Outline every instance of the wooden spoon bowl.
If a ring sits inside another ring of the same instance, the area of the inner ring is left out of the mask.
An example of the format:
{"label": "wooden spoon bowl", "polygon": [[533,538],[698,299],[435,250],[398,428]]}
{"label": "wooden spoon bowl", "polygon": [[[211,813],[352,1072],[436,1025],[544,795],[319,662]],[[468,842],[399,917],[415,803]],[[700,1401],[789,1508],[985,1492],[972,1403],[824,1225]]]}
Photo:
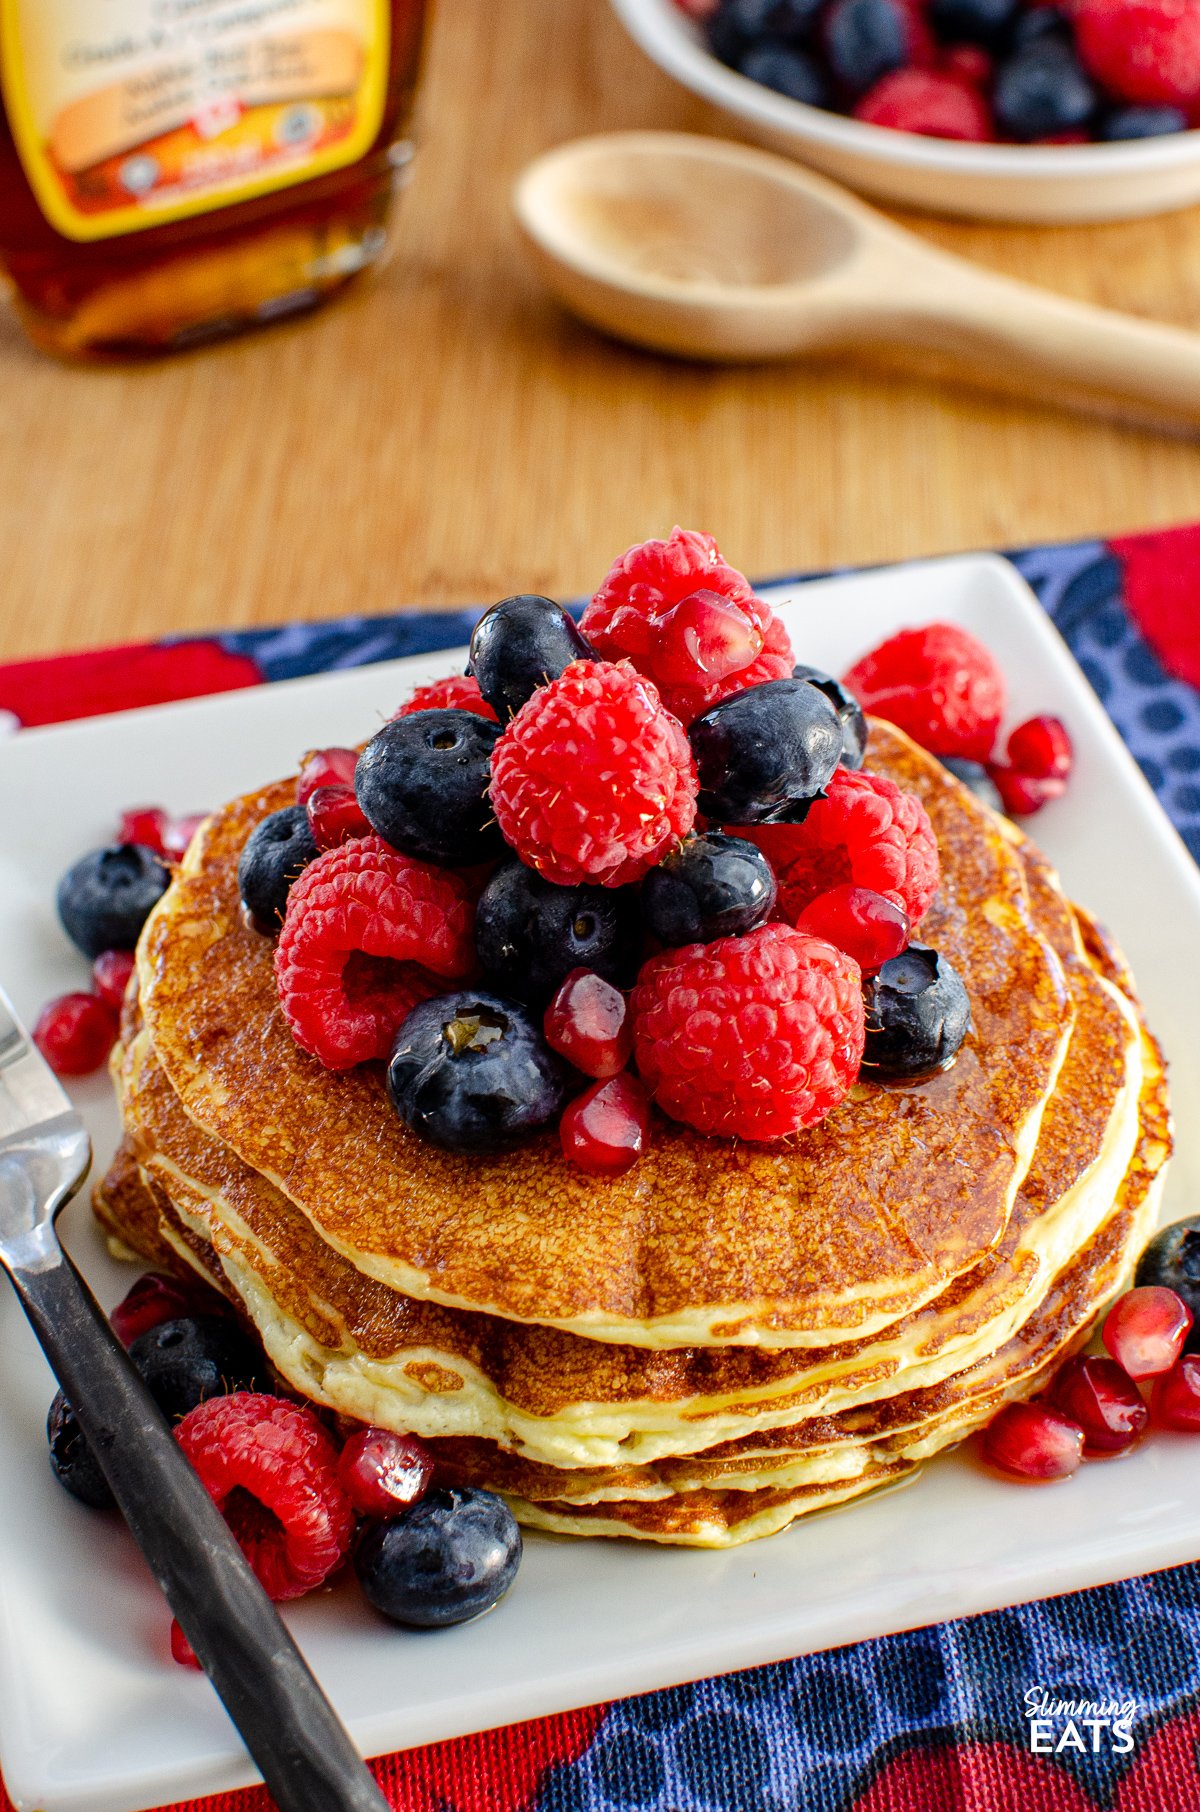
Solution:
{"label": "wooden spoon bowl", "polygon": [[602,331],[664,353],[712,361],[779,359],[841,349],[875,349],[1021,393],[1177,425],[1200,423],[1200,339],[1190,333],[1078,303],[978,268],[929,245],[823,177],[770,153],[708,137],[633,131],[574,141],[540,157],[522,173],[513,195],[516,217],[546,283],[566,306]]}

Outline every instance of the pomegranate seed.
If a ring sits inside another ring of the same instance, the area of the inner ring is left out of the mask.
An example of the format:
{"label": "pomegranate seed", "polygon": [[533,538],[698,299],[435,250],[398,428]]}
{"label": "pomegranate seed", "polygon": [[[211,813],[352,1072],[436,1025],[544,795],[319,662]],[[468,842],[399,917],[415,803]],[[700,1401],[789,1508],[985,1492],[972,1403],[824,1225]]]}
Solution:
{"label": "pomegranate seed", "polygon": [[1169,1371],[1177,1361],[1193,1323],[1192,1312],[1173,1290],[1160,1286],[1142,1286],[1129,1291],[1117,1301],[1106,1318],[1102,1332],[1103,1344],[1129,1377],[1135,1380],[1157,1376]]}
{"label": "pomegranate seed", "polygon": [[351,839],[371,835],[371,827],[361,810],[352,786],[321,786],[309,795],[306,806],[310,826],[319,851],[327,851]]}
{"label": "pomegranate seed", "polygon": [[119,844],[136,844],[148,848],[158,855],[163,854],[163,837],[169,821],[167,812],[162,807],[152,806],[129,808],[122,814],[116,839]]}
{"label": "pomegranate seed", "polygon": [[1062,796],[1065,791],[1065,781],[1058,779],[1036,779],[999,764],[989,764],[987,771],[1000,793],[1005,812],[1012,816],[1029,816],[1037,812],[1047,803]]}
{"label": "pomegranate seed", "polygon": [[1088,1452],[1119,1452],[1131,1446],[1145,1430],[1149,1414],[1146,1404],[1134,1383],[1111,1358],[1084,1356],[1069,1360],[1054,1378],[1050,1394],[1054,1405],[1083,1429]]}
{"label": "pomegranate seed", "polygon": [[75,992],[54,999],[43,1009],[34,1027],[33,1038],[46,1061],[58,1075],[81,1076],[92,1073],[105,1062],[116,1040],[118,1031],[117,1018],[111,1007],[95,994]]}
{"label": "pomegranate seed", "polygon": [[357,1512],[368,1517],[387,1518],[418,1502],[425,1494],[433,1477],[434,1462],[427,1448],[414,1436],[404,1435],[379,1427],[365,1427],[350,1436],[340,1454],[337,1468],[339,1483]]}
{"label": "pomegranate seed", "polygon": [[796,922],[796,929],[822,938],[850,956],[865,974],[875,973],[886,962],[901,954],[909,945],[911,928],[909,917],[902,909],[872,890],[844,883],[825,892],[808,904]]}
{"label": "pomegranate seed", "polygon": [[634,1165],[644,1149],[649,1123],[649,1099],[643,1083],[628,1070],[597,1083],[568,1105],[560,1121],[560,1136],[564,1155],[589,1174],[613,1177],[623,1174]]}
{"label": "pomegranate seed", "polygon": [[1200,1432],[1200,1354],[1185,1354],[1171,1370],[1156,1380],[1152,1394],[1151,1407],[1154,1420],[1161,1427],[1186,1432]]}
{"label": "pomegranate seed", "polygon": [[652,643],[658,677],[673,684],[684,685],[719,681],[751,664],[763,647],[762,633],[745,613],[715,592],[702,589],[689,595],[655,622]]}
{"label": "pomegranate seed", "polygon": [[1081,1428],[1067,1417],[1040,1402],[1013,1402],[1002,1407],[985,1431],[982,1450],[985,1462],[1008,1475],[1033,1481],[1045,1481],[1069,1476],[1077,1470],[1083,1457],[1084,1436]]}
{"label": "pomegranate seed", "polygon": [[168,1321],[197,1314],[222,1315],[229,1313],[224,1298],[200,1282],[185,1283],[160,1273],[147,1273],[138,1279],[110,1315],[110,1322],[119,1340],[127,1347],[141,1334]]}
{"label": "pomegranate seed", "polygon": [[162,854],[171,861],[178,862],[182,860],[197,830],[205,821],[207,813],[194,813],[169,822],[163,835],[162,844]]}
{"label": "pomegranate seed", "polygon": [[170,1643],[172,1658],[177,1664],[201,1671],[201,1664],[176,1619],[172,1618],[170,1633]]}
{"label": "pomegranate seed", "polygon": [[597,1079],[610,1079],[626,1067],[632,1053],[633,1038],[627,1000],[615,986],[592,972],[579,967],[568,974],[547,1009],[544,1020],[545,1037],[552,1048],[583,1073]]}
{"label": "pomegranate seed", "polygon": [[1007,742],[1007,756],[1010,766],[1026,779],[1040,780],[1067,779],[1073,766],[1073,746],[1068,732],[1061,720],[1053,716],[1043,715],[1031,718],[1013,730]]}
{"label": "pomegranate seed", "polygon": [[352,786],[358,757],[355,750],[340,746],[307,752],[298,777],[296,791],[297,803],[307,805],[309,798],[319,788],[333,786]]}
{"label": "pomegranate seed", "polygon": [[959,44],[948,47],[942,52],[939,62],[939,68],[976,88],[985,88],[991,83],[994,67],[993,60],[981,46],[970,44]]}
{"label": "pomegranate seed", "polygon": [[95,993],[107,1005],[118,1012],[122,1006],[128,981],[133,970],[135,959],[132,951],[110,950],[101,953],[93,963],[93,985]]}

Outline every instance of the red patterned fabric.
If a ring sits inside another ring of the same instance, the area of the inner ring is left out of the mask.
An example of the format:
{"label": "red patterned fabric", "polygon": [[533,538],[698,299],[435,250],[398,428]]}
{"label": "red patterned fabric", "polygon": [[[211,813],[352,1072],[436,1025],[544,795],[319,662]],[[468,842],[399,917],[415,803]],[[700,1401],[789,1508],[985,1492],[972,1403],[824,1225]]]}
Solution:
{"label": "red patterned fabric", "polygon": [[1169,674],[1200,688],[1200,524],[1140,536],[1114,539],[1109,546],[1122,565],[1124,572],[1124,592],[1127,609]]}

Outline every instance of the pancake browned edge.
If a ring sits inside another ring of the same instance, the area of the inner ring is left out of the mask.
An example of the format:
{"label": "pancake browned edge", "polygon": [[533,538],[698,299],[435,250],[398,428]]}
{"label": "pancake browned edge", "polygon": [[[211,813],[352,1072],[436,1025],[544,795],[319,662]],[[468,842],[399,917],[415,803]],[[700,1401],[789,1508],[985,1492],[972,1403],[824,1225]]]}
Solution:
{"label": "pancake browned edge", "polygon": [[142,1005],[155,1053],[190,1118],[290,1198],[329,1249],[404,1296],[623,1345],[654,1349],[739,1345],[796,1349],[870,1337],[935,1298],[1002,1239],[1068,1044],[1074,1011],[1060,962],[1033,919],[1020,861],[989,813],[936,762],[885,724],[871,726],[870,766],[922,797],[943,853],[943,886],[919,929],[967,978],[975,1027],[951,1069],[921,1088],[889,1088],[865,1080],[822,1122],[776,1147],[707,1139],[656,1114],[648,1152],[623,1178],[596,1179],[565,1163],[553,1130],[498,1158],[448,1153],[419,1140],[388,1107],[380,1064],[334,1075],[296,1047],[279,1009],[269,943],[243,924],[236,878],[238,855],[253,824],[292,797],[289,781],[237,802],[211,817],[146,927],[137,956]]}

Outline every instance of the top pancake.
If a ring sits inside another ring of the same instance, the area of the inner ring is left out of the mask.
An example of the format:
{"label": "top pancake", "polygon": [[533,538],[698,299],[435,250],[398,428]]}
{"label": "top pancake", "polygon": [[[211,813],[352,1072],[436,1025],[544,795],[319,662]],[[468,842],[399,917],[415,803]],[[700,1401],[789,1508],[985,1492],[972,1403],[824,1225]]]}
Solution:
{"label": "top pancake", "polygon": [[552,1132],[497,1158],[461,1157],[422,1143],[390,1111],[379,1065],[335,1076],[295,1046],[277,1004],[270,942],[242,925],[236,860],[253,824],[294,797],[290,781],[235,802],[211,818],[145,929],[138,953],[141,1005],[155,1051],[188,1115],[289,1196],[328,1244],[364,1272],[408,1295],[631,1345],[817,1346],[880,1329],[929,1300],[978,1260],[1004,1232],[1071,1029],[1071,1002],[1058,959],[1034,924],[1019,859],[985,807],[891,726],[873,724],[869,765],[923,798],[943,855],[943,886],[919,931],[963,974],[975,1026],[952,1069],[918,1086],[862,1085],[825,1121],[778,1148],[706,1139],[656,1115],[650,1149],[626,1177],[601,1181],[567,1166]]}

